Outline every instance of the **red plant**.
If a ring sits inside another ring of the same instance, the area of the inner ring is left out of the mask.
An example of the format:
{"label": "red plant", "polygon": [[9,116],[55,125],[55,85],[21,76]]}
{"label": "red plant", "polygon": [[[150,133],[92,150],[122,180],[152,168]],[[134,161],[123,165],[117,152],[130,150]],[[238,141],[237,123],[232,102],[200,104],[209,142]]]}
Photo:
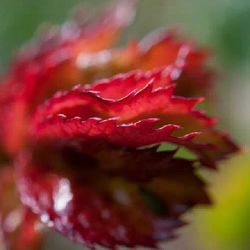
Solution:
{"label": "red plant", "polygon": [[[120,245],[132,247],[137,245],[157,247],[157,243],[175,237],[175,229],[184,224],[180,216],[195,205],[211,203],[205,189],[205,185],[196,172],[199,167],[215,168],[218,161],[237,151],[237,147],[226,134],[214,128],[216,121],[195,107],[204,99],[196,96],[207,95],[211,89],[212,71],[205,66],[207,53],[190,42],[180,41],[174,32],[161,32],[150,36],[140,42],[133,42],[123,49],[114,49],[110,48],[122,27],[128,24],[134,12],[134,1],[120,1],[93,25],[78,16],[59,28],[46,31],[38,41],[32,43],[19,54],[12,68],[3,81],[0,98],[2,142],[3,150],[15,167],[3,169],[0,182],[2,205],[7,201],[7,206],[0,206],[2,235],[10,249],[38,249],[42,238],[41,223],[61,233],[73,241],[86,245],[94,249],[97,244],[113,249]],[[19,224],[11,230],[6,229],[6,222],[16,209],[23,211]],[[195,159],[189,160],[179,153],[184,148],[196,155]],[[17,195],[13,176],[16,176],[19,196]],[[123,73],[110,78],[95,81],[118,73]],[[176,146],[171,151],[166,148],[171,144]],[[22,235],[23,229],[28,230],[26,235]],[[6,188],[6,183],[12,188]]]}

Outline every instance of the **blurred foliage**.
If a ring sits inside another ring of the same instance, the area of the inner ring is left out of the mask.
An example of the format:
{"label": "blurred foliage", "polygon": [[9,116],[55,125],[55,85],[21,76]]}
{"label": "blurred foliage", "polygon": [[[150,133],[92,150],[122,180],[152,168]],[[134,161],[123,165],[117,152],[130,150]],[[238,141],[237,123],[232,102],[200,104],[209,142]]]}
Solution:
{"label": "blurred foliage", "polygon": [[[248,59],[250,51],[250,34],[247,29],[250,23],[250,2],[247,0],[241,0],[236,2],[232,0],[216,0],[212,1],[200,0],[191,0],[187,1],[183,0],[142,0],[139,5],[137,20],[130,30],[130,34],[133,33],[137,36],[141,36],[160,26],[164,27],[172,25],[179,27],[187,34],[194,39],[207,44],[218,52],[218,58],[222,59],[225,63],[229,63],[237,67],[237,64]],[[21,44],[29,39],[40,24],[44,22],[59,23],[63,21],[73,6],[80,4],[88,6],[92,9],[112,1],[90,0],[45,0],[41,1],[25,0],[0,0],[0,51],[1,55],[0,62],[4,65],[12,54]]]}
{"label": "blurred foliage", "polygon": [[[249,235],[250,227],[250,184],[249,180],[250,172],[250,153],[236,157],[223,165],[220,174],[213,177],[213,187],[211,188],[211,192],[214,198],[215,205],[212,208],[200,210],[197,215],[197,228],[202,241],[200,242],[204,250],[249,250],[250,244],[250,239]],[[204,247],[204,242],[206,243]]]}
{"label": "blurred foliage", "polygon": [[213,34],[215,43],[219,50],[224,63],[228,66],[239,68],[245,63],[249,63],[250,51],[250,33],[248,32],[249,28],[250,20],[250,1],[245,0],[241,0],[236,3],[231,1],[226,18],[220,23],[218,27]]}

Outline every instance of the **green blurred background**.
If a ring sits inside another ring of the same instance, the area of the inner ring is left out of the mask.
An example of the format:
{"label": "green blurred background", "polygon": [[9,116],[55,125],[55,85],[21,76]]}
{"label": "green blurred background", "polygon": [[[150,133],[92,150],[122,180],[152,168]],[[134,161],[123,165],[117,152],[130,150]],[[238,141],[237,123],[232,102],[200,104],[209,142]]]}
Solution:
{"label": "green blurred background", "polygon": [[[200,44],[206,46],[215,54],[211,62],[217,68],[219,75],[217,82],[216,110],[211,111],[218,115],[221,121],[219,126],[230,131],[236,140],[243,145],[245,153],[238,157],[222,164],[219,174],[209,174],[208,178],[211,185],[211,189],[216,205],[212,208],[203,208],[197,209],[187,216],[192,225],[180,231],[182,236],[177,240],[164,246],[163,250],[250,250],[250,154],[246,153],[250,142],[250,40],[250,0],[214,0],[210,1],[204,0],[140,0],[138,8],[138,13],[134,24],[124,33],[122,41],[126,41],[128,37],[139,38],[156,28],[163,27],[178,27],[186,37],[196,40]],[[0,0],[0,72],[4,73],[12,57],[20,46],[32,36],[41,23],[45,22],[54,23],[61,23],[67,16],[72,7],[80,3],[89,7],[94,10],[98,9],[109,1],[105,0],[44,0],[40,1],[28,0]],[[58,242],[61,242],[61,238],[51,238],[46,249],[72,249],[65,243],[59,247]]]}

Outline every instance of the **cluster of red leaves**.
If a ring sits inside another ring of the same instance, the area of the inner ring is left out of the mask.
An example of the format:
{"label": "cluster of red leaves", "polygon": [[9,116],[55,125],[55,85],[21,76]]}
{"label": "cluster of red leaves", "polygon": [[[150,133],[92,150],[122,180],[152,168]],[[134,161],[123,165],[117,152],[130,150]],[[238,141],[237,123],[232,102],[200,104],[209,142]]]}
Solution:
{"label": "cluster of red leaves", "polygon": [[[180,217],[185,212],[197,204],[209,204],[210,200],[206,192],[204,183],[196,173],[197,167],[215,168],[218,161],[239,150],[226,134],[214,128],[216,121],[195,107],[204,99],[198,96],[208,96],[211,89],[212,72],[206,66],[207,53],[190,42],[180,41],[174,32],[159,32],[151,35],[139,42],[133,42],[121,49],[110,48],[115,41],[121,28],[127,25],[134,14],[134,0],[120,2],[105,12],[95,24],[90,23],[86,16],[79,18],[79,14],[59,28],[51,28],[45,31],[38,40],[34,41],[21,51],[9,73],[2,81],[0,99],[2,148],[12,161],[14,167],[3,169],[0,180],[1,194],[0,220],[3,238],[10,250],[38,249],[42,238],[42,224],[52,228],[74,241],[88,246],[94,249],[97,244],[113,249],[120,245],[131,247],[138,245],[153,247],[157,247],[157,243],[175,237],[175,229],[184,224]],[[196,160],[189,160],[177,155],[181,148],[186,148],[196,155]],[[162,144],[176,144],[175,150],[160,150]],[[13,223],[13,214],[19,218],[18,223]]]}

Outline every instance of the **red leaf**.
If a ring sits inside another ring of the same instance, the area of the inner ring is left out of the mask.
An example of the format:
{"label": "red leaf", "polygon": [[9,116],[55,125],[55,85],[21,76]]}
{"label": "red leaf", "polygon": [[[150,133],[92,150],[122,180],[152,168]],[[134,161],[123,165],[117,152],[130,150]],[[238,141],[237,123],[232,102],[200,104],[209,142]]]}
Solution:
{"label": "red leaf", "polygon": [[[129,24],[134,15],[135,10],[134,6],[136,1],[132,0],[126,1],[120,0],[112,7],[106,10],[96,22],[92,24],[76,18],[68,21],[61,28],[53,27],[44,32],[38,40],[28,45],[18,56],[10,72],[3,81],[5,93],[0,102],[4,102],[1,108],[2,116],[4,120],[2,124],[3,128],[2,136],[7,152],[13,154],[22,148],[25,142],[27,126],[29,122],[30,114],[38,104],[42,102],[52,95],[58,90],[69,89],[78,82],[87,81],[96,77],[91,73],[93,69],[82,68],[77,65],[77,60],[82,54],[87,56],[95,53],[98,58],[98,53],[109,48],[113,44],[122,28]],[[98,70],[102,71],[102,63],[97,59],[97,66],[95,74],[98,75]],[[11,131],[17,131],[13,134]]]}
{"label": "red leaf", "polygon": [[31,249],[37,250],[41,248],[42,232],[42,227],[37,216],[31,212],[29,208],[22,206],[19,200],[19,196],[16,189],[16,177],[13,168],[9,168],[1,169],[0,190],[0,230],[3,242],[6,248],[12,250],[33,250]]}
{"label": "red leaf", "polygon": [[[209,53],[188,41],[180,41],[175,32],[159,32],[149,36],[138,43],[134,41],[122,49],[111,49],[121,29],[129,23],[133,17],[135,0],[119,0],[115,6],[108,10],[92,25],[87,13],[75,13],[75,17],[70,20],[61,27],[53,27],[44,32],[40,38],[30,44],[18,55],[10,72],[5,78],[0,93],[0,135],[6,151],[15,158],[20,157],[17,162],[18,186],[22,202],[25,206],[20,204],[15,188],[14,175],[12,168],[3,172],[0,181],[0,212],[2,233],[11,250],[39,249],[42,235],[35,230],[39,224],[37,215],[46,224],[72,240],[95,248],[96,243],[112,249],[119,245],[133,247],[137,245],[156,247],[158,241],[169,239],[175,236],[175,229],[183,224],[179,216],[197,204],[206,204],[210,202],[203,182],[195,173],[196,166],[216,167],[217,161],[237,152],[238,148],[227,135],[215,129],[215,120],[195,108],[204,98],[187,98],[201,95],[208,96],[211,89],[212,71],[205,66]],[[191,161],[176,157],[176,153],[183,146],[197,154],[197,160]],[[18,210],[20,221],[13,230],[6,226],[14,210]],[[173,143],[177,146],[175,151],[156,152],[162,143]],[[137,71],[120,75],[88,85],[94,80],[137,69]],[[69,91],[76,83],[85,84]],[[183,96],[177,98],[174,93]]]}
{"label": "red leaf", "polygon": [[146,70],[150,70],[154,68],[169,65],[173,65],[177,66],[177,70],[172,72],[173,79],[176,80],[177,84],[176,94],[187,97],[200,96],[210,96],[212,88],[212,83],[214,72],[205,65],[209,55],[207,50],[198,47],[192,41],[182,41],[175,31],[160,30],[152,33],[142,40],[140,44],[140,48],[142,52],[137,67]]}
{"label": "red leaf", "polygon": [[[96,243],[114,250],[117,245],[132,247],[139,245],[155,247],[158,241],[166,240],[175,236],[174,230],[184,224],[178,216],[196,204],[208,204],[209,200],[204,189],[204,184],[194,173],[192,162],[172,158],[173,153],[157,153],[153,150],[131,150],[104,144],[80,144],[76,147],[74,143],[71,149],[69,144],[62,144],[58,142],[54,144],[47,143],[43,146],[33,147],[34,151],[33,155],[23,155],[18,165],[19,177],[19,189],[23,203],[32,208],[35,213],[41,215],[42,221],[74,241],[94,248]],[[147,163],[147,161],[155,161],[155,165]],[[145,166],[145,171],[139,170]]]}
{"label": "red leaf", "polygon": [[[213,128],[215,123],[214,119],[207,116],[201,111],[195,110],[195,106],[201,99],[189,99],[173,96],[174,87],[170,86],[165,88],[163,82],[165,75],[161,78],[158,71],[157,75],[148,73],[142,76],[142,72],[116,77],[110,81],[112,89],[108,87],[109,83],[103,84],[103,81],[92,86],[95,91],[99,89],[99,92],[93,92],[92,89],[76,88],[71,91],[63,93],[59,93],[44,105],[40,107],[34,116],[32,127],[32,135],[38,138],[49,137],[55,137],[74,138],[79,137],[87,139],[100,139],[120,145],[124,145],[132,147],[138,147],[165,142],[169,142],[184,146],[192,150],[198,154],[204,164],[214,167],[217,161],[236,151],[237,147],[227,136]],[[131,92],[122,94],[127,85]],[[105,99],[101,96],[108,97],[112,96],[116,99]],[[116,86],[118,95],[114,96],[116,92]],[[160,82],[162,87],[158,87]],[[136,86],[133,91],[132,86]],[[156,90],[153,86],[157,86]]]}
{"label": "red leaf", "polygon": [[[5,95],[0,101],[4,103],[1,109],[3,119],[1,132],[7,153],[14,154],[26,144],[27,127],[30,122],[30,116],[38,105],[51,96],[58,90],[67,90],[77,83],[87,84],[98,78],[109,77],[120,72],[125,72],[136,69],[152,69],[162,67],[167,67],[164,78],[164,82],[159,82],[153,87],[166,86],[173,80],[177,83],[176,93],[185,96],[207,95],[210,89],[212,72],[206,69],[205,63],[207,58],[207,52],[189,42],[181,41],[174,32],[158,32],[145,38],[139,43],[133,42],[123,49],[109,49],[117,37],[120,30],[130,22],[134,14],[135,0],[121,1],[107,11],[93,24],[89,23],[86,13],[75,16],[61,27],[53,27],[44,32],[37,41],[33,42],[19,54],[10,72],[4,80]],[[116,89],[116,93],[100,84],[94,88],[102,91],[104,95],[111,97],[119,96],[129,92],[136,87],[126,85],[124,89]],[[79,15],[85,17],[79,19]],[[15,134],[9,131],[16,131]]]}

